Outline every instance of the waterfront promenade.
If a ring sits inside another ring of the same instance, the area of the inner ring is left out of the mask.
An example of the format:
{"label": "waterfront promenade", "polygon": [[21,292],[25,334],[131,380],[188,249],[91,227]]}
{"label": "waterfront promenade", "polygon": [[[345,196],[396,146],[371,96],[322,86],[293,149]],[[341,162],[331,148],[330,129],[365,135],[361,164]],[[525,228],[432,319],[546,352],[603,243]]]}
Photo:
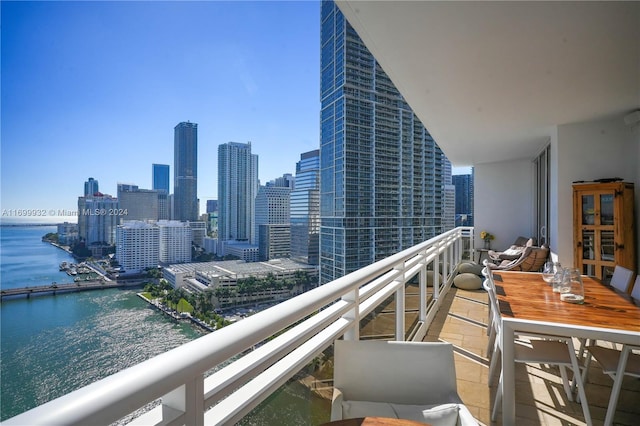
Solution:
{"label": "waterfront promenade", "polygon": [[85,281],[63,284],[56,284],[27,287],[2,289],[0,292],[0,301],[10,297],[25,297],[29,298],[33,295],[41,295],[62,293],[65,292],[73,292],[112,288],[116,288],[139,285],[139,283],[128,283],[113,281],[100,280]]}

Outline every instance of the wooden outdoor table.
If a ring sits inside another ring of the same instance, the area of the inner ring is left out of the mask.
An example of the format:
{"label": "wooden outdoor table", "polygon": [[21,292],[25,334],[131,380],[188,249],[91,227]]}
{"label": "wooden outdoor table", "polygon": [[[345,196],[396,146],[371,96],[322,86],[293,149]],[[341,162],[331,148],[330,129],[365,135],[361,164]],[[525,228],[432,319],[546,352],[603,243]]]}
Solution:
{"label": "wooden outdoor table", "polygon": [[[640,345],[640,305],[628,295],[603,284],[595,278],[583,276],[585,299],[584,304],[575,304],[561,301],[558,293],[554,293],[551,286],[544,281],[539,273],[504,271],[494,271],[493,274],[502,322],[502,347],[503,397],[502,404],[504,425],[515,425],[514,337],[519,332],[527,332],[611,341],[625,345]],[[621,385],[623,375],[618,374],[614,387]],[[618,371],[623,371],[626,366],[620,365]],[[607,412],[607,419],[614,414]],[[610,405],[609,411],[616,409]]]}

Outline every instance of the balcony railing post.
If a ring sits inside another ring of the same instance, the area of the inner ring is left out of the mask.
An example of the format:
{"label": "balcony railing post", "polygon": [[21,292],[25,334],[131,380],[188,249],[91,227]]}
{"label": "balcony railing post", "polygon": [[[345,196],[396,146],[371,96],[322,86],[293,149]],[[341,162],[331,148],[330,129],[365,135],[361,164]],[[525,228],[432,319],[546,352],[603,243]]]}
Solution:
{"label": "balcony railing post", "polygon": [[186,424],[192,424],[196,426],[204,426],[204,414],[205,410],[204,403],[204,375],[199,375],[194,378],[192,382],[187,385],[186,397],[187,401]]}
{"label": "balcony railing post", "polygon": [[184,413],[182,424],[200,426],[204,426],[204,379],[201,374],[187,383],[175,389],[162,397],[162,406],[163,420],[166,422],[176,417],[176,413]]}
{"label": "balcony railing post", "polygon": [[[427,272],[426,251],[423,256],[422,265],[419,274],[419,295],[420,300],[419,305],[419,321],[423,322],[426,321],[427,297]],[[436,275],[434,271],[434,276]]]}
{"label": "balcony railing post", "polygon": [[[443,275],[443,279],[446,283],[450,274],[449,255],[450,246],[446,245],[445,246],[443,252],[443,269],[445,273]],[[443,244],[446,244],[446,241],[444,241]]]}
{"label": "balcony railing post", "polygon": [[396,297],[396,322],[395,341],[405,341],[405,293],[404,266],[404,261],[401,266],[398,266],[393,269],[399,271],[399,276],[395,281],[399,282],[399,286],[396,292],[395,299]]}
{"label": "balcony railing post", "polygon": [[[433,296],[436,301],[439,297],[439,290],[441,274],[440,271],[440,242],[435,244],[436,248],[436,255],[433,262],[434,277],[433,288],[434,294]],[[444,269],[443,272],[444,274]]]}
{"label": "balcony railing post", "polygon": [[470,228],[469,233],[469,251],[470,251],[469,255],[471,260],[475,259],[475,237],[474,232],[475,234],[475,228]]}
{"label": "balcony railing post", "polygon": [[352,309],[351,309],[342,316],[346,319],[352,323],[351,327],[345,332],[344,337],[345,340],[359,340],[359,329],[360,325],[359,316],[359,289],[356,288],[352,291],[345,294],[342,299],[352,305]]}

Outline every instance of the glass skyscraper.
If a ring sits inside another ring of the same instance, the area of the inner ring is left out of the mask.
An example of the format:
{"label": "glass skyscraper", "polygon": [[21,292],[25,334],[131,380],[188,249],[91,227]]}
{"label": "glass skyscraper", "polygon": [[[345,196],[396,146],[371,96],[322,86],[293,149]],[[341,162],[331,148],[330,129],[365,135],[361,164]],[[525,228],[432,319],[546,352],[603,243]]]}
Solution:
{"label": "glass skyscraper", "polygon": [[456,226],[473,226],[474,196],[473,174],[467,174],[463,175],[455,175],[451,178],[455,187],[455,204]]}
{"label": "glass skyscraper", "polygon": [[291,194],[291,257],[295,260],[308,263],[316,266],[319,261],[320,203],[319,168],[319,150],[314,150],[301,154],[300,160],[296,165],[295,187]]}
{"label": "glass skyscraper", "polygon": [[354,30],[333,2],[323,1],[321,9],[321,140],[320,155],[321,179],[320,200],[321,210],[320,263],[321,283],[325,283],[421,242],[444,231],[447,223],[454,223],[445,217],[445,185],[449,185],[445,172],[448,161],[427,130],[413,112]]}
{"label": "glass skyscraper", "polygon": [[91,177],[90,176],[86,182],[85,180],[84,187],[84,196],[91,196],[98,192],[99,192],[99,186],[98,181]]}
{"label": "glass skyscraper", "polygon": [[163,191],[168,194],[169,192],[170,172],[169,165],[161,164],[152,164],[152,190]]}
{"label": "glass skyscraper", "polygon": [[198,221],[197,177],[197,124],[189,122],[181,122],[174,129],[174,204],[173,219],[180,221]]}
{"label": "glass skyscraper", "polygon": [[246,242],[250,244],[257,244],[257,239],[255,232],[255,201],[258,190],[258,156],[251,153],[251,143],[246,144],[234,142],[230,142],[218,146],[218,228],[219,254],[224,255],[224,242],[233,240]]}

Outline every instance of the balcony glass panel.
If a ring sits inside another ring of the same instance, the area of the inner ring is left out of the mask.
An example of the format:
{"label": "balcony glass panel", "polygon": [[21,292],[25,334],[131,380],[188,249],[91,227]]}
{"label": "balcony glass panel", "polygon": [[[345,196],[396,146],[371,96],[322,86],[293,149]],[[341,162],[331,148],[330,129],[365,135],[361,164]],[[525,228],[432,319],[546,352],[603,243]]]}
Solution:
{"label": "balcony glass panel", "polygon": [[294,377],[276,391],[268,398],[240,420],[236,425],[243,426],[268,425],[296,426],[301,425],[317,425],[330,421],[333,371],[332,366],[333,346],[331,346],[317,357]]}

